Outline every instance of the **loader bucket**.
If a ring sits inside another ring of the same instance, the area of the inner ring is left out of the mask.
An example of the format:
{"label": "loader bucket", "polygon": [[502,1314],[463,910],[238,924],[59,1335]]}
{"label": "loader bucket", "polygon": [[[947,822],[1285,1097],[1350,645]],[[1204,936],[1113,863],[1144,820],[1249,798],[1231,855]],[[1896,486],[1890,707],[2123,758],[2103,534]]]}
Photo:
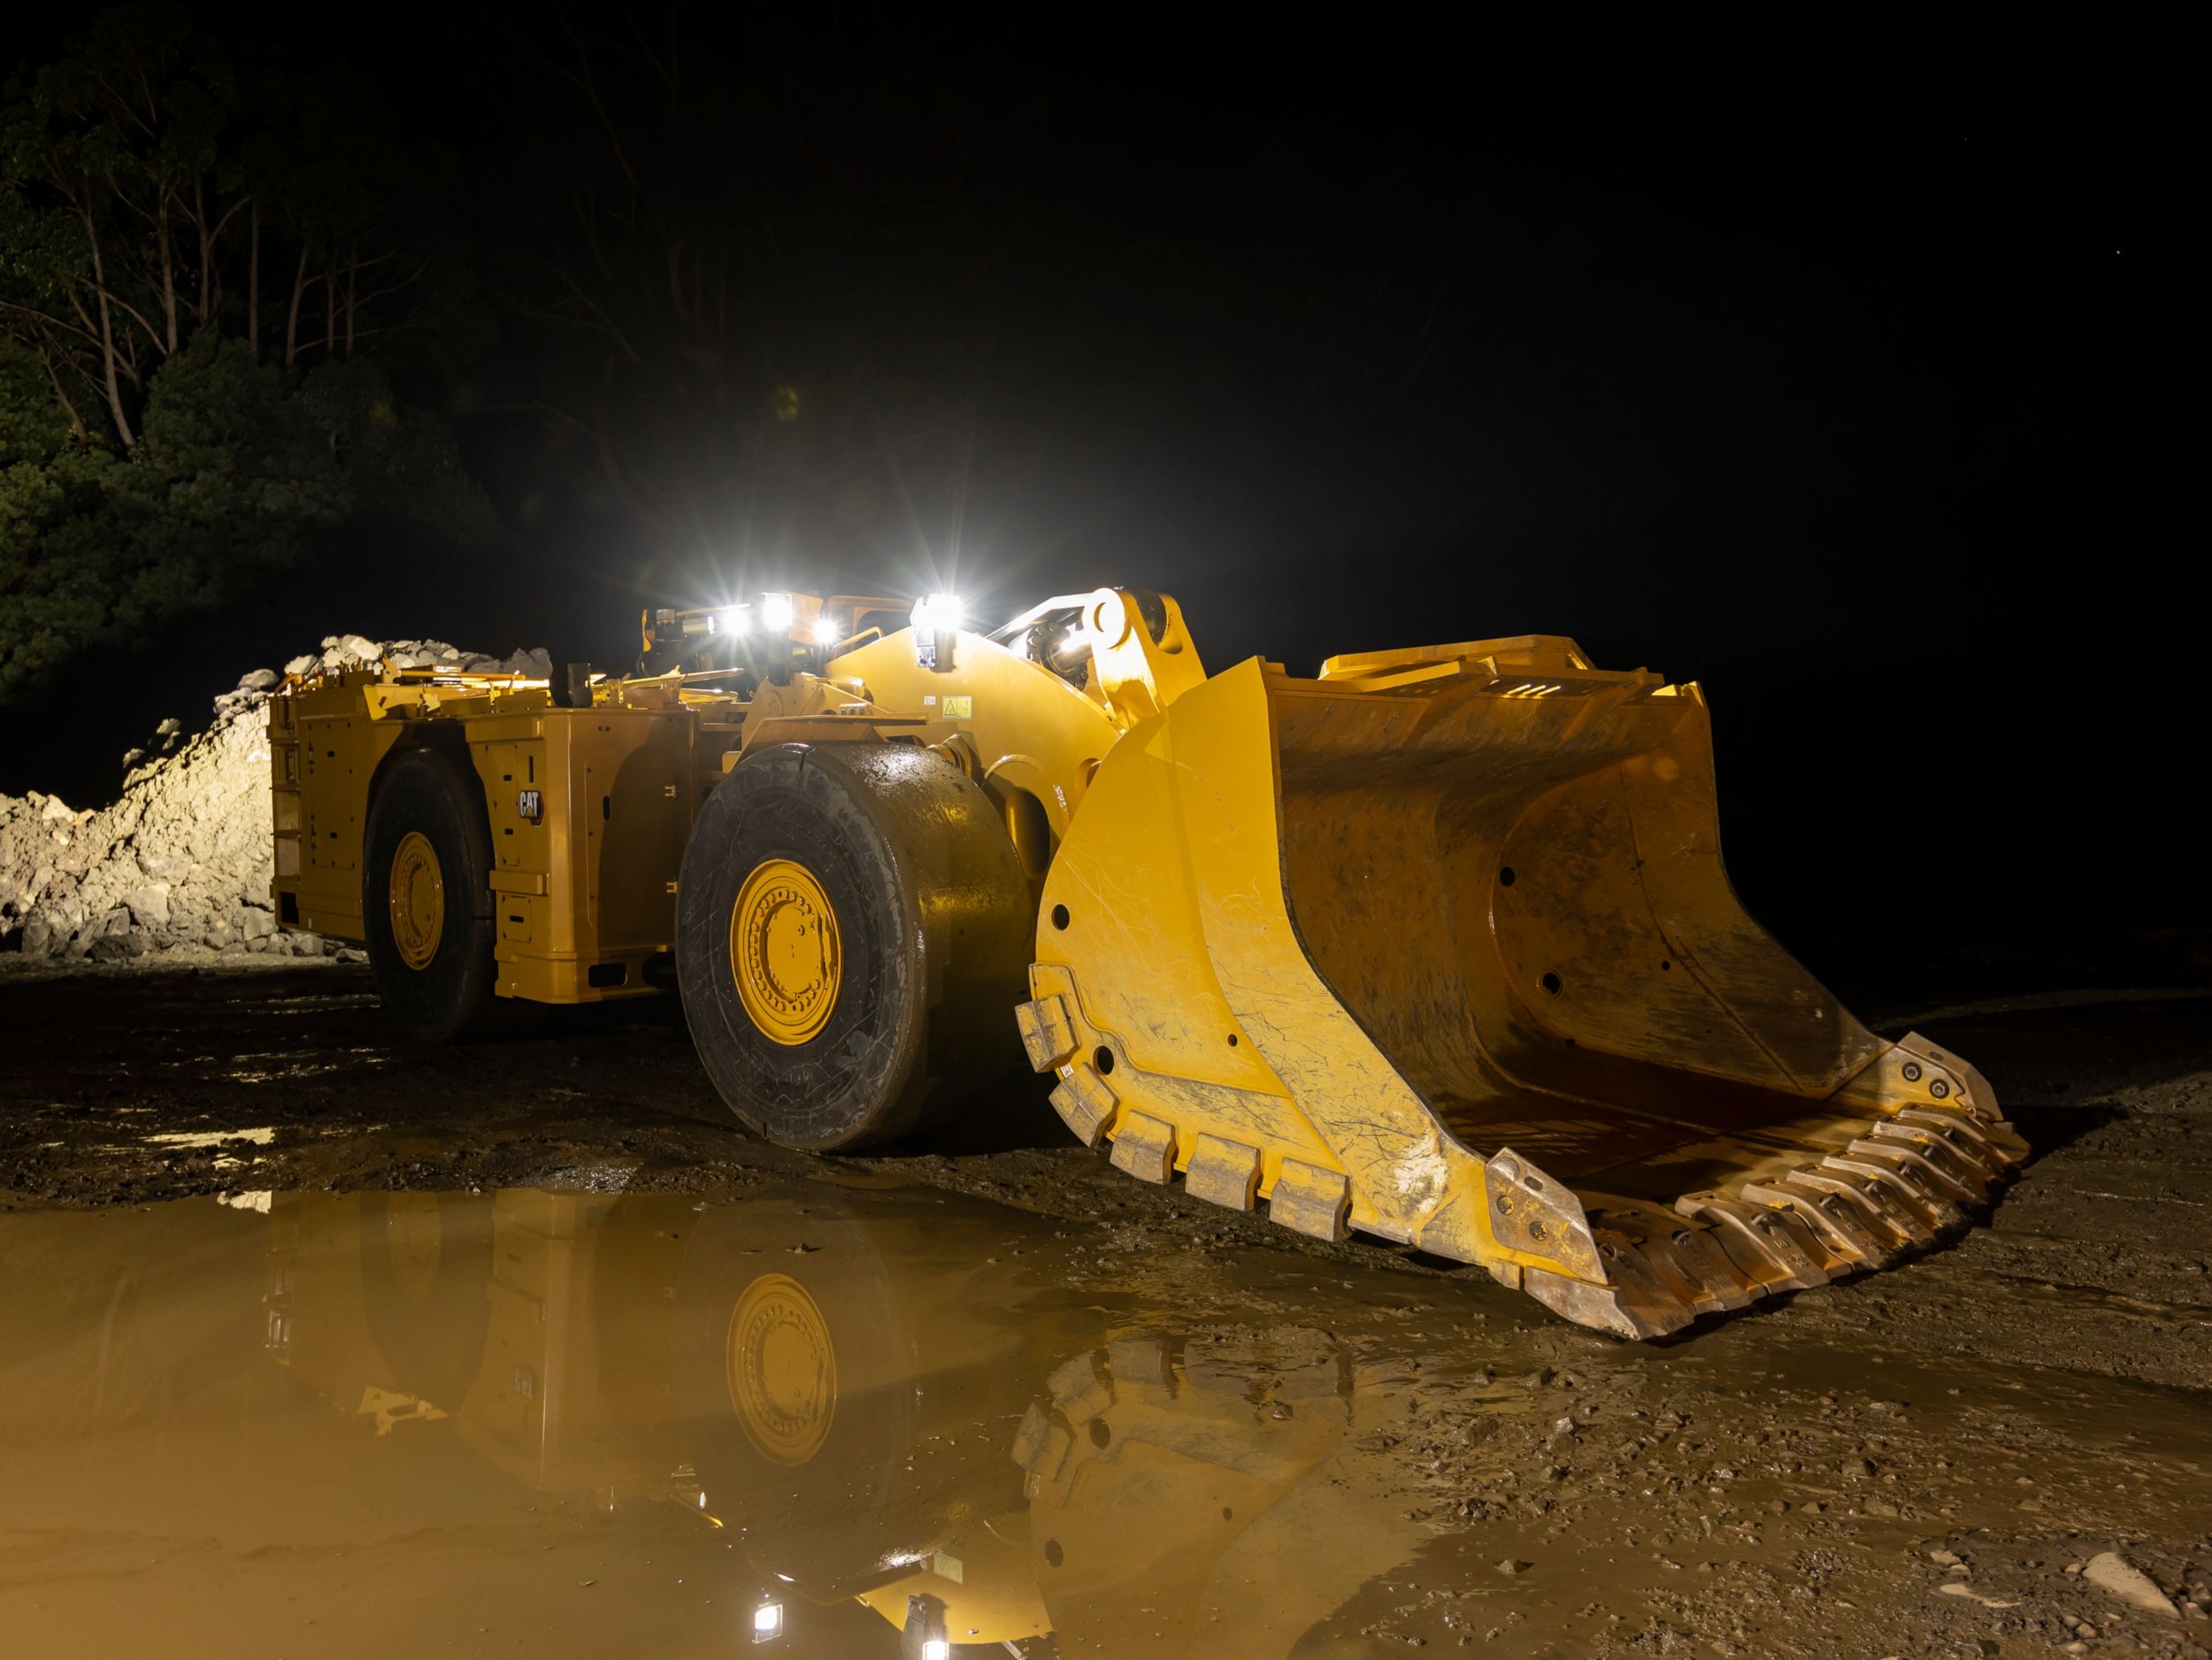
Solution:
{"label": "loader bucket", "polygon": [[1033,1065],[1057,1074],[1054,1104],[1087,1143],[1111,1138],[1115,1164],[1152,1182],[1181,1175],[1192,1194],[1332,1240],[1355,1228],[1487,1269],[1574,1320],[1628,1337],[1662,1336],[1707,1313],[1891,1263],[1984,1204],[2024,1152],[1978,1071],[1913,1035],[1893,1044],[1871,1034],[1742,911],[1719,859],[1708,712],[1695,687],[1594,668],[1570,640],[1532,637],[1331,660],[1313,680],[1254,659],[1190,689],[1109,752],[1048,876],[1022,1031]]}

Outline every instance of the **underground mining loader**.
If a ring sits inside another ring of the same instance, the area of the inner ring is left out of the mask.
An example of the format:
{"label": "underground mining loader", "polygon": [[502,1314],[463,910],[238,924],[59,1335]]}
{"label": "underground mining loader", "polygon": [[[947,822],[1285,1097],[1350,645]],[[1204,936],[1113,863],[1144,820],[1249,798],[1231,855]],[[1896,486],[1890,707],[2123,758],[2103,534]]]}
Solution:
{"label": "underground mining loader", "polygon": [[391,668],[295,679],[271,704],[280,920],[365,944],[386,1005],[424,1035],[449,1037],[521,1004],[609,1001],[678,988],[704,1070],[741,1122],[781,1144],[829,1152],[911,1137],[973,1099],[1025,1052],[1071,1131],[1126,1172],[1328,1241],[1356,1231],[1486,1268],[1577,1322],[1635,1338],[1894,1260],[1967,1218],[2026,1155],[1979,1072],[1920,1037],[1875,1037],[1743,911],[1721,865],[1707,706],[1698,686],[1594,666],[1571,640],[1534,635],[1334,657],[1309,679],[1256,657],[1209,677],[1174,600],[1140,589],[1052,597],[987,634],[965,627],[955,603],[780,594],[714,611],[649,613],[639,672],[618,677],[570,667],[551,681]]}

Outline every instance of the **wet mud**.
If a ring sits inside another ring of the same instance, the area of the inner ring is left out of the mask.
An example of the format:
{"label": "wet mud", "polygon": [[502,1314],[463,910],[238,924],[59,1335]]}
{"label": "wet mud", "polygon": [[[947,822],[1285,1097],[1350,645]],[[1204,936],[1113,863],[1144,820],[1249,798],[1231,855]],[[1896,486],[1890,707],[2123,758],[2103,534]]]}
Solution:
{"label": "wet mud", "polygon": [[1985,1223],[1922,1260],[1644,1347],[1581,1332],[1474,1273],[1364,1243],[1329,1248],[1122,1178],[1066,1138],[1025,1080],[946,1150],[872,1159],[807,1159],[741,1136],[722,1120],[676,1023],[619,1011],[516,1042],[429,1049],[385,1029],[358,970],[295,967],[0,976],[0,1628],[20,1654],[728,1653],[774,1614],[766,1655],[951,1655],[1366,1656],[1425,1648],[1523,1656],[2202,1656],[2212,1642],[2212,1002],[2194,983],[1909,987],[1855,1000],[1886,1031],[1915,1026],[1984,1064],[2038,1155]]}

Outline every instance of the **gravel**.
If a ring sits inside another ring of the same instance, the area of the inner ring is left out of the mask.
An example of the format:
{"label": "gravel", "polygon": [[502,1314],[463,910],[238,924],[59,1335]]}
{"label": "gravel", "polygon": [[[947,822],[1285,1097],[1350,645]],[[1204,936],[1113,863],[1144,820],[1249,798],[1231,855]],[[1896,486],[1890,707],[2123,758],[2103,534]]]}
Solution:
{"label": "gravel", "polygon": [[68,964],[107,962],[167,953],[318,957],[340,949],[317,935],[279,932],[273,915],[265,704],[285,677],[384,661],[393,666],[550,675],[550,657],[541,648],[497,657],[433,641],[375,642],[352,634],[326,637],[319,650],[291,658],[282,671],[256,668],[212,700],[212,718],[204,729],[188,734],[179,718],[164,719],[145,747],[127,753],[121,795],[110,806],[80,809],[35,790],[21,799],[0,794],[0,950]]}

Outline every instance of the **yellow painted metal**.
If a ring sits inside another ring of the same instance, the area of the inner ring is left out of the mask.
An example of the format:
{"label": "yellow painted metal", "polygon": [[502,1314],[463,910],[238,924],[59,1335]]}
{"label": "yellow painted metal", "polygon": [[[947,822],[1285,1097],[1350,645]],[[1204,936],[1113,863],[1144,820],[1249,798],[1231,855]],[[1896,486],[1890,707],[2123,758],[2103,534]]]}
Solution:
{"label": "yellow painted metal", "polygon": [[[1637,1336],[1674,1329],[1698,1314],[1890,1260],[1963,1217],[2024,1154],[1978,1072],[1916,1036],[1888,1043],[1869,1033],[1741,910],[1719,860],[1708,713],[1698,688],[1598,667],[1571,640],[1535,635],[1335,656],[1310,680],[1256,658],[1208,679],[1175,601],[1133,589],[1055,598],[995,638],[947,632],[926,667],[910,629],[813,649],[741,696],[675,676],[601,684],[588,709],[554,708],[547,688],[511,677],[331,674],[293,685],[271,712],[278,888],[288,924],[359,938],[360,836],[375,770],[396,746],[461,735],[483,787],[493,834],[500,995],[557,1003],[649,993],[648,966],[671,949],[675,881],[695,805],[742,752],[776,742],[913,742],[959,767],[989,792],[1041,896],[1031,1001],[1016,1011],[1025,1045],[1070,1127],[1127,1172],[1329,1239],[1356,1229],[1486,1267],[1581,1322]],[[808,905],[833,926],[826,899],[756,900],[731,918],[739,984],[764,1032],[792,1044],[814,1035],[834,997],[818,934],[810,969],[795,967]]]}
{"label": "yellow painted metal", "polygon": [[498,995],[549,1003],[578,1003],[658,995],[647,972],[672,950],[674,880],[700,794],[719,778],[722,755],[741,722],[743,704],[726,693],[694,693],[657,681],[603,685],[591,707],[556,708],[545,686],[509,676],[445,676],[352,671],[317,675],[291,685],[270,707],[273,818],[276,832],[275,889],[282,924],[346,940],[363,940],[361,848],[378,769],[399,748],[446,742],[472,764],[488,812]]}
{"label": "yellow painted metal", "polygon": [[726,1345],[726,1373],[732,1408],[749,1441],[762,1456],[780,1465],[795,1467],[810,1463],[827,1441],[835,1418],[839,1391],[836,1351],[826,1318],[806,1288],[787,1275],[768,1274],[753,1280],[741,1295],[731,1314]]}
{"label": "yellow painted metal", "polygon": [[1488,1268],[1583,1322],[1639,1337],[1676,1328],[1701,1311],[1888,1260],[1979,1199],[2020,1153],[1978,1074],[1914,1038],[1893,1046],[1871,1035],[1741,911],[1719,862],[1706,709],[1695,688],[1594,668],[1571,641],[1527,637],[1331,660],[1322,678],[1303,680],[1254,659],[1185,691],[1109,754],[1045,882],[1031,1003],[1019,1017],[1033,1064],[1057,1076],[1054,1101],[1082,1139],[1114,1138],[1117,1164],[1151,1180],[1179,1169],[1195,1193],[1240,1209],[1265,1197],[1277,1221],[1325,1239],[1353,1227]]}
{"label": "yellow painted metal", "polygon": [[445,888],[440,864],[431,842],[419,832],[410,832],[400,841],[393,857],[388,892],[389,921],[396,946],[407,967],[419,971],[427,968],[434,958],[442,936],[445,909]]}
{"label": "yellow painted metal", "polygon": [[[1038,803],[1053,839],[1064,836],[1095,770],[1123,730],[1110,705],[1022,655],[979,635],[960,634],[949,671],[918,667],[910,633],[903,632],[843,654],[828,665],[832,675],[860,684],[875,707],[920,719],[913,732],[925,742],[938,742],[956,733],[972,742],[979,764],[978,780],[1002,803],[1017,790]],[[947,714],[948,702],[965,713]],[[1195,649],[1187,654],[1194,668]]]}
{"label": "yellow painted metal", "polygon": [[781,1046],[799,1047],[817,1037],[835,1011],[842,964],[841,941],[833,905],[814,873],[801,863],[773,857],[757,865],[741,885],[731,912],[729,941],[733,976],[741,1005],[760,1032]]}

